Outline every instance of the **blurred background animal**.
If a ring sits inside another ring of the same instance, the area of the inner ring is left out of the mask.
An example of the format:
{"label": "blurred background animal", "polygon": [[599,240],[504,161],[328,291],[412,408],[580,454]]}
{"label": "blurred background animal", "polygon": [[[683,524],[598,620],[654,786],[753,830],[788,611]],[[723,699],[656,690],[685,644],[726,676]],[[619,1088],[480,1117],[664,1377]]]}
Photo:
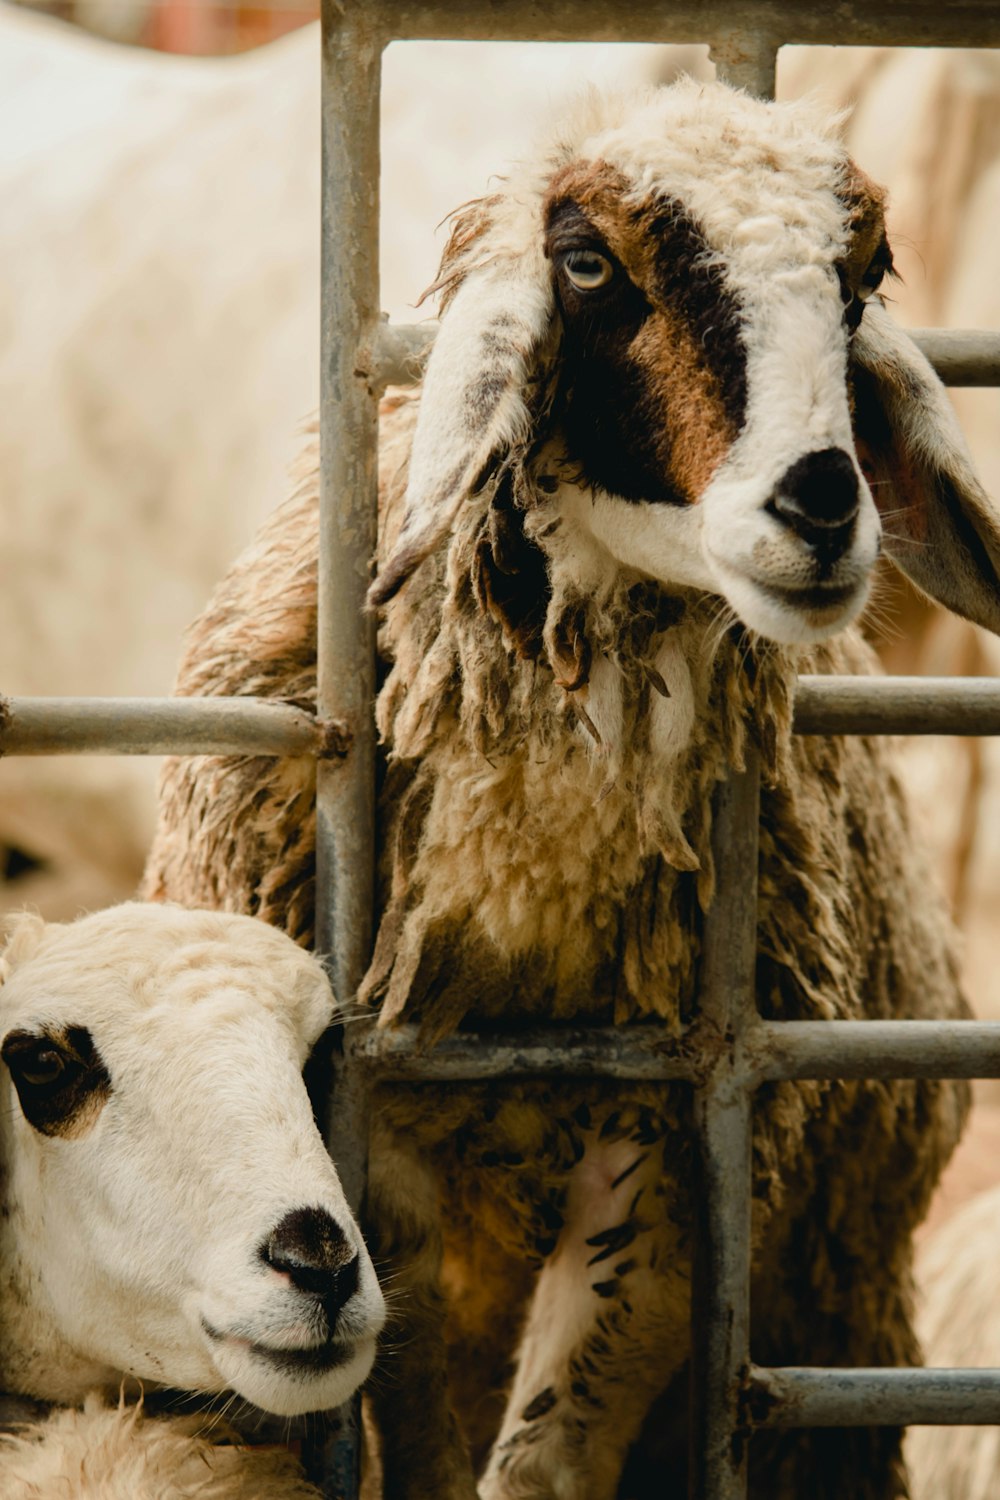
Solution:
{"label": "blurred background animal", "polygon": [[[318,401],[320,139],[318,33],[314,26],[241,58],[187,59],[113,46],[39,16],[0,3],[0,195],[18,206],[0,225],[0,494],[6,544],[0,606],[0,693],[165,695],[171,688],[181,632],[270,507],[282,497],[300,423]],[[657,61],[657,49],[523,48],[476,49],[420,46],[392,49],[386,63],[383,272],[386,305],[396,317],[416,318],[412,304],[433,276],[438,250],[428,229],[474,190],[497,161],[496,140],[515,141],[542,100],[582,74],[644,77]],[[57,919],[134,890],[152,827],[154,767],[139,758],[6,760],[0,780],[0,890],[8,907],[26,899]]]}

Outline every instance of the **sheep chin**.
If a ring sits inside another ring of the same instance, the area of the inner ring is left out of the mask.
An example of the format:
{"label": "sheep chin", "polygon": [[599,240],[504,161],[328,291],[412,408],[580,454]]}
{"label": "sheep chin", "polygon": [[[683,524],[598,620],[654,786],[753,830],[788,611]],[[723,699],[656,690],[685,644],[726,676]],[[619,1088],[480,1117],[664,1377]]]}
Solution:
{"label": "sheep chin", "polygon": [[720,567],[719,591],[744,625],[755,633],[780,645],[805,646],[821,643],[848,626],[863,610],[870,592],[870,576],[866,575],[852,584],[828,588],[801,588],[781,587]]}
{"label": "sheep chin", "polygon": [[368,1377],[374,1362],[376,1343],[374,1338],[364,1338],[347,1344],[324,1347],[322,1351],[307,1351],[335,1357],[336,1362],[325,1368],[313,1368],[308,1359],[301,1361],[287,1351],[264,1352],[242,1341],[227,1340],[213,1347],[213,1362],[227,1388],[260,1409],[274,1415],[291,1417],[338,1406],[351,1397]]}

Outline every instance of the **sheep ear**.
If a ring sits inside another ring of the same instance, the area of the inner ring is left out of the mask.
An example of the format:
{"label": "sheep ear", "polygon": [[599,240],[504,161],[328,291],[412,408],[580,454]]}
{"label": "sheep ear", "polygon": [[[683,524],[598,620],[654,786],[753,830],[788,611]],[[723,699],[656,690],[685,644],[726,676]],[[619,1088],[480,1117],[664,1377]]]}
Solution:
{"label": "sheep ear", "polygon": [[41,917],[34,912],[23,911],[4,919],[7,930],[6,941],[0,953],[0,985],[4,984],[18,965],[34,954],[40,944],[46,925]]}
{"label": "sheep ear", "polygon": [[919,589],[959,615],[1000,635],[1000,515],[980,484],[945,390],[926,358],[877,301],[869,302],[852,344],[856,437],[859,457],[883,520],[884,551]]}
{"label": "sheep ear", "polygon": [[427,367],[409,465],[402,526],[394,548],[368,593],[370,605],[385,604],[449,531],[463,501],[479,489],[498,458],[528,438],[532,424],[532,408],[554,323],[550,266],[540,251],[512,258],[498,257],[468,272],[446,309]]}

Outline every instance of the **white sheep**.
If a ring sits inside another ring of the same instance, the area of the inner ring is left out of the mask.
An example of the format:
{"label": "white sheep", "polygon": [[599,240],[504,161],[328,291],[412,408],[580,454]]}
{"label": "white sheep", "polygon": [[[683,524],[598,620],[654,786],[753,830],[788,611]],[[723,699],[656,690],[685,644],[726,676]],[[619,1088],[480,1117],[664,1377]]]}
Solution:
{"label": "white sheep", "polygon": [[[795,738],[789,732],[797,672],[870,672],[873,661],[856,628],[879,545],[928,593],[995,630],[1000,627],[1000,524],[971,467],[939,381],[884,309],[878,287],[891,266],[880,191],[852,164],[834,130],[805,105],[768,105],[722,87],[685,83],[646,95],[591,98],[487,198],[458,214],[441,271],[444,315],[420,399],[386,404],[376,605],[385,607],[378,720],[387,751],[377,945],[364,989],[385,1023],[418,1020],[428,1042],[456,1027],[655,1018],[674,1035],[694,1008],[703,911],[711,900],[711,792],[756,741],[763,758],[757,1002],[768,1018],[962,1016],[950,929],[911,834],[889,747],[877,741]],[[410,1333],[375,1391],[388,1496],[471,1496],[474,1484],[449,1414],[437,1273],[445,1240],[454,1400],[482,1467],[480,1498],[611,1497],[653,1401],[674,1412],[689,1345],[691,1132],[684,1089],[556,1081],[393,1092],[375,1110],[370,1205],[378,1252],[400,1267]],[[911,1234],[960,1130],[966,1091],[951,1082],[788,1083],[759,1093],[754,1122],[753,1350],[761,1363],[892,1364],[919,1358],[910,1316]],[[147,871],[147,894],[256,912],[306,941],[311,937],[311,766],[225,760],[171,764],[162,785],[160,829]],[[226,579],[190,635],[179,690],[308,698],[315,682],[316,453],[309,454],[296,493]],[[751,1445],[751,1494],[888,1500],[907,1493],[896,1430],[758,1435]],[[652,1485],[683,1471],[682,1424],[662,1418]]]}
{"label": "white sheep", "polygon": [[[997,1275],[997,1256],[1000,1243],[1000,1185],[974,1195],[942,1223],[921,1247],[917,1259],[918,1290],[917,1323],[928,1365],[949,1368],[1000,1368],[1000,1279]],[[906,1450],[913,1481],[913,1500],[994,1500],[1000,1490],[1000,1426],[955,1428],[915,1427],[907,1433]]]}
{"label": "white sheep", "polygon": [[196,1417],[148,1418],[141,1404],[109,1406],[93,1393],[80,1409],[59,1409],[41,1422],[0,1435],[0,1490],[5,1500],[320,1500],[319,1492],[303,1478],[296,1461],[287,1450],[244,1448],[224,1429]]}
{"label": "white sheep", "polygon": [[[232,557],[245,545],[284,488],[300,421],[318,402],[320,87],[318,24],[240,58],[192,59],[111,45],[16,6],[0,4],[0,198],[19,206],[0,220],[0,408],[4,412],[0,470],[7,538],[0,604],[0,693],[153,695],[170,691],[178,637]],[[384,170],[388,203],[382,278],[386,308],[411,317],[412,288],[434,268],[424,227],[471,193],[541,93],[586,69],[608,74],[618,49],[566,46],[487,49],[416,44],[390,49],[385,62]],[[50,759],[7,759],[0,782],[0,905],[33,904],[54,920],[129,896],[139,877],[153,827],[155,767],[141,757]],[[455,122],[473,117],[484,90],[495,99],[478,144],[464,127],[462,160],[454,156]],[[626,47],[622,66],[643,79],[656,49]]]}
{"label": "white sheep", "polygon": [[[252,919],[133,903],[59,926],[23,915],[0,959],[0,1154],[5,1188],[0,1240],[5,1276],[0,1293],[0,1389],[49,1401],[75,1404],[93,1390],[116,1394],[123,1379],[208,1394],[230,1391],[265,1411],[291,1416],[337,1405],[367,1378],[385,1312],[373,1267],[315,1124],[301,1070],[333,1014],[331,991],[321,966],[278,932]],[[26,1448],[0,1453],[0,1465],[56,1463],[65,1442],[85,1441],[89,1422],[66,1417]],[[98,1431],[127,1447],[126,1428],[109,1417]],[[146,1423],[146,1442],[159,1443],[162,1429]]]}

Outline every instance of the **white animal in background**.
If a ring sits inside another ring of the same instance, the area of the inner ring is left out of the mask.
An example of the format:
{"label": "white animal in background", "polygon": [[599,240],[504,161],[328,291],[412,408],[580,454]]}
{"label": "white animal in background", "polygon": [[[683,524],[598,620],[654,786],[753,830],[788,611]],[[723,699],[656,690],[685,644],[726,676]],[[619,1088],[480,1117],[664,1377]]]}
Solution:
{"label": "white animal in background", "polygon": [[[926,1240],[918,1254],[918,1325],[928,1365],[949,1368],[1000,1368],[1000,1278],[996,1272],[1000,1243],[1000,1186],[995,1186],[969,1199]],[[920,1427],[909,1430],[906,1445],[914,1500],[995,1500],[1000,1491],[1000,1426],[970,1428],[959,1426],[946,1428]]]}
{"label": "white animal in background", "polygon": [[313,1118],[301,1068],[334,1013],[330,988],[320,964],[278,933],[251,919],[129,903],[60,927],[22,916],[0,960],[0,1160],[3,1172],[3,1213],[0,1222],[0,1389],[69,1404],[96,1388],[116,1395],[123,1377],[205,1394],[231,1390],[266,1411],[286,1415],[331,1408],[367,1378],[385,1308],[373,1267]]}
{"label": "white animal in background", "polygon": [[[170,690],[181,631],[285,488],[299,424],[318,401],[320,117],[317,26],[237,59],[184,59],[110,45],[23,10],[0,4],[0,198],[18,209],[0,216],[0,500],[4,524],[4,584],[0,594],[0,693],[160,695]],[[648,76],[657,48],[418,44],[391,47],[385,61],[383,300],[394,316],[413,319],[412,300],[433,276],[436,252],[426,227],[473,193],[495,160],[497,138],[514,142],[545,100],[584,76]],[[0,769],[0,884],[8,880],[7,905],[31,901],[55,919],[132,893],[152,828],[154,767],[139,758],[7,760]]]}

